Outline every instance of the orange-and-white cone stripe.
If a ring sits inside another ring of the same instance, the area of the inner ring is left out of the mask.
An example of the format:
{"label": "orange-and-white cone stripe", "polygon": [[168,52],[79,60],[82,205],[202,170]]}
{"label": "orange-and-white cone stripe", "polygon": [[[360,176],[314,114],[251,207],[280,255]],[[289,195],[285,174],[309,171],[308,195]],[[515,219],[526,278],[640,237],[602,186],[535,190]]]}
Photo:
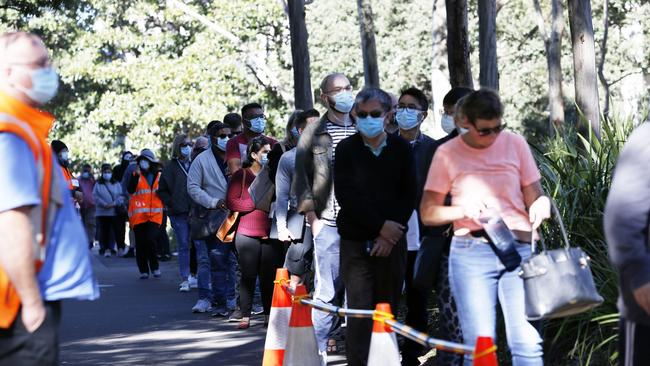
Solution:
{"label": "orange-and-white cone stripe", "polygon": [[300,303],[300,299],[307,297],[306,289],[304,285],[297,285],[295,292],[290,322],[289,333],[284,360],[284,366],[320,366],[321,362],[311,317],[312,307]]}
{"label": "orange-and-white cone stripe", "polygon": [[283,362],[289,329],[289,323],[291,315],[291,310],[292,302],[291,297],[284,285],[288,284],[289,278],[289,274],[287,268],[278,268],[276,271],[276,277],[267,331],[264,350],[263,362],[262,366],[282,366]]}
{"label": "orange-and-white cone stripe", "polygon": [[390,304],[385,303],[376,304],[375,314],[373,317],[373,329],[367,363],[368,366],[401,366],[399,351],[395,334],[390,327],[385,324],[384,319],[393,319]]}

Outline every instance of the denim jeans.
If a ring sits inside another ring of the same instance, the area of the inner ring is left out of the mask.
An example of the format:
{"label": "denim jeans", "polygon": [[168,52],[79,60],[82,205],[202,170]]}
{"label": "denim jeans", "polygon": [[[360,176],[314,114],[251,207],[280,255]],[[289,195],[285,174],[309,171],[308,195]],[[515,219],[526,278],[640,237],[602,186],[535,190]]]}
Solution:
{"label": "denim jeans", "polygon": [[211,248],[215,245],[209,240],[194,240],[194,244],[196,249],[197,263],[197,275],[198,297],[200,299],[211,301],[212,297],[210,289],[210,282],[216,282],[211,279],[213,272],[211,269],[211,263],[209,253],[209,247]]}
{"label": "denim jeans", "polygon": [[[344,293],[343,283],[340,277],[340,237],[335,226],[324,225],[320,232],[314,238],[314,248],[315,286],[313,298],[319,301],[337,306],[341,306],[343,301]],[[331,338],[339,338],[340,326],[340,318],[336,315],[314,309],[312,312],[312,316],[315,333],[318,344],[319,352],[326,351],[327,340]]]}
{"label": "denim jeans", "polygon": [[[496,311],[497,299],[501,306],[506,326],[507,342],[511,352],[513,366],[543,366],[542,340],[536,327],[526,320],[523,280],[518,276],[518,269],[508,272],[488,244],[478,239],[463,237],[453,237],[449,261],[450,284],[457,307],[465,344],[474,345],[478,336],[489,336],[494,338],[496,333]],[[523,260],[531,255],[530,245],[521,244],[516,247]],[[465,366],[472,366],[471,356],[465,356]]]}
{"label": "denim jeans", "polygon": [[182,281],[186,281],[189,276],[189,255],[190,237],[188,221],[188,214],[180,214],[178,215],[170,215],[169,218],[177,240],[178,246],[178,260],[180,277]]}
{"label": "denim jeans", "polygon": [[211,273],[213,301],[218,305],[226,306],[229,308],[234,308],[236,303],[235,283],[236,281],[235,255],[233,249],[233,244],[229,243],[222,243],[217,241],[215,247],[210,250]]}

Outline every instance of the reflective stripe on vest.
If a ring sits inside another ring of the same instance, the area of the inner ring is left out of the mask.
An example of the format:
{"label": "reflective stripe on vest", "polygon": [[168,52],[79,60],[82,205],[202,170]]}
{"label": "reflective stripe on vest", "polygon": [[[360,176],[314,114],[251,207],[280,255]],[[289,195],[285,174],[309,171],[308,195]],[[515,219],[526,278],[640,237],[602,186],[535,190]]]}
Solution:
{"label": "reflective stripe on vest", "polygon": [[162,224],[163,214],[163,204],[159,197],[155,193],[158,189],[160,177],[160,172],[155,177],[152,188],[149,185],[146,178],[142,175],[140,175],[135,192],[130,196],[128,215],[131,226],[133,226],[148,222],[153,222],[158,224]]}

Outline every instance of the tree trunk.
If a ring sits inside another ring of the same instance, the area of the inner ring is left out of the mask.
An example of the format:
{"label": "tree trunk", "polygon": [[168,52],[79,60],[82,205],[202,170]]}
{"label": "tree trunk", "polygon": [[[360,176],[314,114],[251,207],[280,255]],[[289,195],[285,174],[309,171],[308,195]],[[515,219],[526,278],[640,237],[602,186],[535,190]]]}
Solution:
{"label": "tree trunk", "polygon": [[480,72],[479,77],[481,86],[498,90],[499,84],[497,57],[496,28],[496,15],[497,11],[496,0],[478,0],[479,34],[479,50]]}
{"label": "tree trunk", "polygon": [[590,0],[568,0],[574,71],[576,104],[596,136],[599,140],[601,133],[597,77],[595,57],[594,35],[592,21],[592,14]]}
{"label": "tree trunk", "polygon": [[451,87],[461,86],[465,86],[473,88],[473,84],[470,57],[470,49],[468,33],[468,9],[467,0],[446,0],[447,26],[447,40],[448,62]]}
{"label": "tree trunk", "polygon": [[600,58],[598,66],[598,75],[601,83],[604,89],[605,94],[604,101],[605,105],[603,110],[603,114],[606,119],[610,118],[609,117],[610,95],[610,85],[607,80],[604,73],[604,68],[606,59],[607,49],[608,34],[609,24],[609,7],[608,0],[604,0],[603,13],[603,36],[601,46],[601,50]]}
{"label": "tree trunk", "polygon": [[379,73],[377,60],[375,39],[372,9],[370,0],[357,0],[360,29],[362,52],[363,56],[365,85],[368,87],[379,87]]}
{"label": "tree trunk", "polygon": [[546,30],[539,0],[533,0],[538,20],[538,26],[544,42],[547,59],[549,91],[549,131],[551,135],[554,134],[555,129],[563,129],[565,115],[562,84],[561,55],[561,43],[564,30],[564,25],[563,10],[561,0],[552,0],[551,19],[551,30],[549,34]]}
{"label": "tree trunk", "polygon": [[308,47],[308,34],[306,26],[304,0],[288,0],[288,9],[290,24],[291,46],[293,65],[294,86],[295,108],[305,110],[313,108],[313,101],[310,76],[310,59]]}

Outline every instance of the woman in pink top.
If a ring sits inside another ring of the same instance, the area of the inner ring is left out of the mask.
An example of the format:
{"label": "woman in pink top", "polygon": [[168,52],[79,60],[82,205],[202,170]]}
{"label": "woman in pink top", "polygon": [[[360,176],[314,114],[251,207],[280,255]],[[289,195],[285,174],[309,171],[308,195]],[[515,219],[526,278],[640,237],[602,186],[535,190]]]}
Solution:
{"label": "woman in pink top", "polygon": [[241,274],[240,289],[240,304],[243,317],[238,326],[239,330],[249,328],[253,296],[257,277],[259,274],[261,295],[266,320],[270,312],[276,267],[282,267],[284,260],[284,250],[281,242],[268,240],[270,226],[269,213],[256,208],[248,190],[255,178],[267,161],[267,155],[270,150],[270,145],[265,136],[259,136],[250,140],[247,149],[247,161],[243,168],[233,174],[227,190],[226,203],[230,210],[240,213],[235,240]]}
{"label": "woman in pink top", "polygon": [[[523,137],[504,130],[505,126],[502,122],[503,107],[497,94],[490,90],[481,89],[470,94],[462,101],[460,127],[466,128],[468,132],[447,142],[438,148],[430,168],[421,205],[422,222],[434,226],[453,223],[454,232],[449,259],[449,272],[451,288],[456,302],[465,343],[474,344],[478,336],[496,336],[496,305],[498,300],[504,314],[508,344],[511,351],[513,365],[543,365],[542,340],[535,325],[526,320],[523,282],[517,275],[518,270],[508,271],[497,255],[478,221],[480,217],[499,215],[518,240],[514,248],[523,259],[531,255],[530,243],[533,231],[550,215],[550,200],[543,194],[540,182],[541,177],[529,148]],[[451,194],[452,206],[444,206],[446,194]],[[465,365],[472,365],[471,356],[465,356]]]}

